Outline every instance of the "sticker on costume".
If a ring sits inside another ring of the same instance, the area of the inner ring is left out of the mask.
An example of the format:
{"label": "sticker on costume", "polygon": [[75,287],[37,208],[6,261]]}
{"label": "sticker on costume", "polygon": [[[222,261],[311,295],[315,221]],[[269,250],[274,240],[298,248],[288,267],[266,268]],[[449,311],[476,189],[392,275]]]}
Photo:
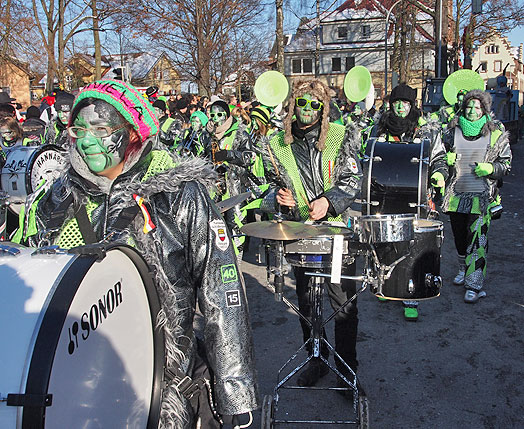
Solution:
{"label": "sticker on costume", "polygon": [[220,268],[222,281],[224,284],[234,282],[238,280],[237,270],[235,264],[229,264],[227,265],[222,265]]}
{"label": "sticker on costume", "polygon": [[355,159],[353,158],[349,158],[348,162],[349,162],[351,169],[351,170],[353,173],[357,173],[359,171],[357,163]]}
{"label": "sticker on costume", "polygon": [[226,292],[226,303],[227,307],[241,307],[240,294],[239,290],[232,290]]}
{"label": "sticker on costume", "polygon": [[216,237],[215,238],[215,244],[220,250],[225,251],[229,246],[229,238],[227,234],[227,230],[224,221],[216,219],[209,223],[211,228],[215,233]]}

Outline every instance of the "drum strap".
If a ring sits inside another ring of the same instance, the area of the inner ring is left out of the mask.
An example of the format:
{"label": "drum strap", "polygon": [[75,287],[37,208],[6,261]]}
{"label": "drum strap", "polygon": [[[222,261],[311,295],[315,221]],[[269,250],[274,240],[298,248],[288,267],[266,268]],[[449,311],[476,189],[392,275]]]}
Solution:
{"label": "drum strap", "polygon": [[98,241],[94,230],[89,219],[85,205],[81,204],[76,210],[75,215],[80,231],[86,245],[93,244]]}

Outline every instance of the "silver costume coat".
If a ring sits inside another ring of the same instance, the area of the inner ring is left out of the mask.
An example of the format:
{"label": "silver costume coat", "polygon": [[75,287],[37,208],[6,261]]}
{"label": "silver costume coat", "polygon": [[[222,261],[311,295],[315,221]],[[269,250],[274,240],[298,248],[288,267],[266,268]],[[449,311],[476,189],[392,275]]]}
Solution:
{"label": "silver costume coat", "polygon": [[[232,243],[220,214],[208,195],[208,189],[217,179],[208,163],[200,159],[172,158],[166,151],[150,151],[151,143],[133,160],[126,162],[123,173],[112,182],[91,173],[73,148],[70,152],[72,166],[41,200],[37,212],[38,230],[45,230],[51,214],[57,205],[73,192],[74,201],[90,201],[99,204],[91,213],[91,223],[99,241],[113,231],[117,242],[128,242],[130,238],[155,272],[156,283],[163,309],[158,322],[163,326],[166,339],[166,367],[177,365],[190,376],[194,364],[196,344],[193,326],[197,302],[203,317],[203,337],[208,359],[215,376],[214,389],[218,412],[223,415],[232,415],[245,413],[258,407],[256,378],[252,339],[246,298],[241,273],[237,265]],[[161,426],[172,428],[194,427],[194,418],[189,402],[172,386],[163,391],[162,400]],[[143,233],[144,218],[139,214],[125,232],[114,231],[112,226],[120,211],[134,204],[133,193],[143,197],[156,229],[147,234]],[[144,181],[143,176],[155,168],[155,163],[159,165],[154,174]],[[73,206],[66,214],[66,220],[73,218]],[[175,163],[176,167],[167,169],[161,167]],[[179,346],[189,342],[189,348]]]}

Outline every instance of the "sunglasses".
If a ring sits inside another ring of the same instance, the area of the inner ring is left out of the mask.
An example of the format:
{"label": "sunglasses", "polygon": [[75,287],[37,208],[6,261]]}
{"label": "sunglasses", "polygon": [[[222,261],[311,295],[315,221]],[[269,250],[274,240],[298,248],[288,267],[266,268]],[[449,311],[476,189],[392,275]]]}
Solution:
{"label": "sunglasses", "polygon": [[319,101],[315,100],[309,100],[305,98],[299,97],[300,98],[296,98],[296,106],[299,107],[303,108],[307,106],[309,104],[312,110],[316,111],[320,110],[323,106],[323,103]]}
{"label": "sunglasses", "polygon": [[214,112],[209,114],[210,118],[213,119],[214,117],[221,118],[226,116],[226,113],[224,112]]}
{"label": "sunglasses", "polygon": [[76,126],[72,126],[67,128],[69,135],[73,138],[82,138],[86,137],[87,133],[91,134],[94,138],[104,138],[108,137],[117,131],[125,127],[127,125],[125,124],[118,127],[114,128],[107,126],[98,126],[87,128]]}

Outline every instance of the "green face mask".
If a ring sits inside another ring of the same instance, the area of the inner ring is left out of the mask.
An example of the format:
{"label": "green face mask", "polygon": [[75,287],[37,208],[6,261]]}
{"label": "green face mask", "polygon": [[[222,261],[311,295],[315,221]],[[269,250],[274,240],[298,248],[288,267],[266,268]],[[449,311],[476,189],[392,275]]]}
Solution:
{"label": "green face mask", "polygon": [[304,106],[300,106],[295,103],[296,115],[298,120],[300,124],[308,126],[315,124],[319,119],[321,110],[314,110],[311,105],[311,101],[316,101],[318,104],[318,100],[314,99],[310,94],[305,94],[299,99],[303,99],[307,100]]}
{"label": "green face mask", "polygon": [[200,120],[197,116],[193,116],[190,121],[191,122],[191,126],[194,131],[198,131],[202,128],[202,124]]}
{"label": "green face mask", "polygon": [[226,122],[227,118],[227,114],[224,109],[220,106],[214,104],[211,108],[210,115],[209,115],[211,120],[218,126],[219,126]]}
{"label": "green face mask", "polygon": [[129,132],[126,127],[126,123],[121,121],[121,117],[114,107],[103,101],[98,100],[93,104],[91,104],[81,109],[78,113],[69,132],[75,141],[77,150],[80,155],[88,167],[93,173],[98,174],[119,164],[124,160],[125,151],[129,142]]}
{"label": "green face mask", "polygon": [[392,109],[395,115],[401,118],[406,118],[409,114],[411,109],[411,105],[409,101],[400,100],[396,100],[392,105]]}
{"label": "green face mask", "polygon": [[476,99],[471,99],[468,103],[465,110],[465,115],[464,113],[465,118],[472,122],[479,120],[483,115],[481,104],[480,100]]}

